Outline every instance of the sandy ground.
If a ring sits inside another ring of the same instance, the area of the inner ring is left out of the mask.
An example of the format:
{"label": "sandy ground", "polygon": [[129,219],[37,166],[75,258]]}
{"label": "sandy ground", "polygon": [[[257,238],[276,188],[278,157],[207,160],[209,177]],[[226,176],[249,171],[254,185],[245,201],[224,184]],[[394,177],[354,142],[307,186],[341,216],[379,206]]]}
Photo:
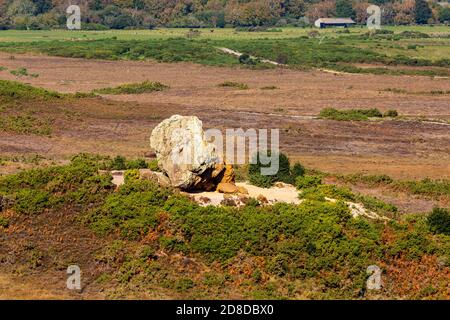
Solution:
{"label": "sandy ground", "polygon": [[[249,194],[245,197],[256,198],[262,197],[267,199],[268,203],[273,203],[280,202],[297,204],[301,202],[298,197],[298,191],[295,187],[286,185],[287,186],[281,187],[262,188],[255,186],[251,185],[246,182],[239,182],[235,185],[246,188]],[[205,205],[212,205],[216,206],[220,205],[223,200],[227,197],[235,198],[235,200],[239,200],[239,196],[227,195],[217,192],[199,192],[197,193],[190,193],[189,195],[193,197],[196,201]],[[203,199],[210,199],[206,203]]]}

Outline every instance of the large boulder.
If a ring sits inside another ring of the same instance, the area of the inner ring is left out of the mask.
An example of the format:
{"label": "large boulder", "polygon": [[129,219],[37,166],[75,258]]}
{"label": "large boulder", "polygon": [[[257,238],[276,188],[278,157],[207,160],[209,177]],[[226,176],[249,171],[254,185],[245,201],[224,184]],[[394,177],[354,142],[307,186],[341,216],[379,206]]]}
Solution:
{"label": "large boulder", "polygon": [[[159,166],[162,171],[169,178],[171,185],[184,190],[205,190],[210,191],[216,189],[218,183],[222,180],[227,168],[217,155],[214,144],[206,140],[201,121],[196,116],[187,116],[173,115],[173,116],[161,122],[158,126],[154,128],[151,134],[150,141],[151,148],[156,151]],[[227,171],[227,178],[232,174]]]}

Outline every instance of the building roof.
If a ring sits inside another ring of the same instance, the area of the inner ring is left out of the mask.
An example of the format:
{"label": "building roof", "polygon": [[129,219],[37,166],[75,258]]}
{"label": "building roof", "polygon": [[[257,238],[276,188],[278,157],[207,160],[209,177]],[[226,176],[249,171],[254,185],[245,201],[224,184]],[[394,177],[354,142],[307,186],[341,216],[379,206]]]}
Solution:
{"label": "building roof", "polygon": [[327,24],[353,24],[356,22],[349,18],[320,18],[315,21],[317,22]]}

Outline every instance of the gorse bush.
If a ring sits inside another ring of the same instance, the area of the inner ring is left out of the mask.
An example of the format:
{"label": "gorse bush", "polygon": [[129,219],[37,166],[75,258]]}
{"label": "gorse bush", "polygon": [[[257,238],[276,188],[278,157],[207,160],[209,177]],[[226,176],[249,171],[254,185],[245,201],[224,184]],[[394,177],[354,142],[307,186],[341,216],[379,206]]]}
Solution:
{"label": "gorse bush", "polygon": [[[108,158],[80,155],[73,158],[70,165],[23,171],[17,174],[0,178],[0,194],[20,201],[12,204],[24,214],[34,214],[36,210],[53,210],[56,204],[79,215],[79,221],[90,227],[98,235],[109,235],[117,240],[96,256],[97,261],[117,271],[115,279],[124,285],[135,279],[141,284],[161,282],[181,292],[196,286],[198,282],[187,280],[189,276],[171,277],[155,254],[160,250],[169,253],[181,253],[185,256],[193,257],[213,270],[218,276],[205,278],[205,282],[225,285],[227,279],[237,279],[231,273],[225,276],[231,268],[242,267],[242,261],[259,261],[257,267],[249,274],[239,274],[239,281],[248,280],[254,285],[268,286],[267,277],[275,278],[281,287],[286,290],[285,282],[293,283],[297,280],[308,279],[329,297],[352,298],[364,287],[367,278],[366,269],[371,264],[387,264],[398,257],[419,261],[424,256],[449,254],[447,243],[450,239],[447,235],[434,236],[430,231],[431,226],[442,226],[442,212],[429,217],[414,216],[404,221],[386,223],[351,217],[349,208],[343,201],[359,199],[347,189],[329,185],[317,185],[304,189],[305,199],[300,205],[279,203],[272,206],[260,206],[254,202],[242,207],[203,207],[173,189],[161,187],[155,181],[138,179],[136,169],[128,171],[129,176],[116,192],[112,192],[110,175],[99,175],[98,170]],[[125,255],[126,249],[140,246],[132,255]],[[322,200],[317,196],[338,199],[335,203]],[[379,202],[372,200],[374,207],[381,206]],[[145,245],[137,243],[145,237]],[[219,264],[223,274],[215,270]],[[126,243],[117,239],[128,239]]]}
{"label": "gorse bush", "polygon": [[85,205],[98,202],[112,189],[111,176],[98,174],[98,169],[103,158],[81,154],[72,159],[71,164],[64,166],[57,166],[46,168],[23,171],[13,175],[8,175],[0,178],[0,194],[6,195],[13,200],[11,206],[16,212],[24,214],[36,214],[40,213],[45,209],[55,209],[62,205]]}
{"label": "gorse bush", "polygon": [[133,175],[133,177],[126,179],[126,183],[120,187],[119,192],[112,194],[107,197],[102,205],[88,213],[83,220],[90,225],[93,230],[98,234],[103,235],[110,233],[118,228],[122,237],[135,240],[142,236],[152,227],[156,227],[158,220],[158,215],[169,196],[169,191],[159,187],[155,182],[148,180],[140,180]]}
{"label": "gorse bush", "polygon": [[218,86],[221,87],[227,87],[236,88],[242,90],[248,89],[249,88],[247,84],[243,83],[236,82],[230,81],[226,81],[224,82],[219,84]]}
{"label": "gorse bush", "polygon": [[25,84],[19,82],[4,80],[0,80],[0,97],[6,97],[16,99],[49,99],[62,98],[66,95],[52,91],[49,91],[45,89],[35,87]]}
{"label": "gorse bush", "polygon": [[316,176],[312,176],[306,175],[308,176],[301,176],[297,177],[295,182],[296,188],[300,190],[303,189],[309,188],[316,187],[322,183],[321,178]]}
{"label": "gorse bush", "polygon": [[427,221],[431,231],[435,233],[439,233],[444,234],[448,236],[450,236],[450,211],[446,209],[442,208],[434,208],[429,216],[428,215]]}
{"label": "gorse bush", "polygon": [[377,109],[373,108],[374,109],[356,109],[342,110],[338,110],[334,108],[326,108],[322,109],[319,115],[321,118],[334,120],[345,121],[351,121],[349,120],[358,121],[367,120],[372,117],[379,118],[383,116],[381,112]]}
{"label": "gorse bush", "polygon": [[143,81],[145,82],[138,83],[126,84],[111,88],[107,88],[97,89],[93,91],[94,93],[107,94],[117,95],[122,94],[140,94],[147,93],[164,90],[169,87],[159,82],[155,82]]}
{"label": "gorse bush", "polygon": [[101,165],[101,169],[108,170],[119,170],[140,169],[144,169],[149,168],[149,164],[143,159],[139,158],[138,159],[128,160],[124,157],[119,155],[111,159],[103,161]]}
{"label": "gorse bush", "polygon": [[383,117],[396,117],[398,116],[398,112],[395,110],[390,109],[392,110],[387,110],[383,115]]}
{"label": "gorse bush", "polygon": [[[289,159],[286,155],[282,153],[278,153],[278,169],[275,174],[271,175],[262,174],[261,169],[270,167],[271,164],[266,165],[262,164],[261,159],[261,155],[259,151],[258,153],[254,154],[252,158],[252,163],[248,167],[248,177],[250,183],[256,186],[267,188],[271,187],[275,182],[282,182],[290,184],[294,184],[296,177],[304,174],[305,170],[301,164],[297,163],[291,168]],[[268,151],[262,153],[269,158],[272,152]]]}

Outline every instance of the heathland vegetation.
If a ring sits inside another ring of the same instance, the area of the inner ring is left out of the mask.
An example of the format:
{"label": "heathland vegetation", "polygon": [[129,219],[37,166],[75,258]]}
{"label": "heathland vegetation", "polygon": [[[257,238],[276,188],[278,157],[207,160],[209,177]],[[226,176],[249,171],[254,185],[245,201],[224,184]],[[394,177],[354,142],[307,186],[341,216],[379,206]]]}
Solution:
{"label": "heathland vegetation", "polygon": [[[63,210],[77,216],[78,223],[92,229],[98,237],[112,236],[115,240],[110,246],[96,252],[98,263],[108,265],[107,271],[97,276],[98,283],[114,283],[116,290],[111,295],[153,287],[171,291],[186,297],[222,295],[233,291],[250,298],[293,298],[302,296],[312,298],[357,298],[365,295],[366,268],[370,265],[378,265],[387,271],[381,296],[387,298],[444,298],[447,291],[449,251],[449,212],[445,209],[436,209],[429,215],[407,215],[387,223],[352,217],[343,200],[362,200],[347,189],[331,185],[323,185],[320,179],[301,175],[297,177],[297,184],[305,201],[299,205],[280,204],[262,207],[256,198],[243,207],[202,207],[175,190],[159,186],[154,182],[131,175],[119,189],[115,192],[109,173],[99,173],[99,169],[111,166],[117,161],[127,163],[126,159],[112,160],[104,157],[81,154],[76,156],[66,165],[24,171],[0,178],[0,196],[2,200],[1,229],[13,227],[17,218],[9,218],[4,214],[10,210],[19,215],[35,216]],[[158,252],[163,251],[170,255],[181,254],[195,259],[202,271],[180,277]],[[373,198],[367,198],[362,201],[380,212],[395,213],[395,208]],[[442,262],[442,270],[437,270],[433,265],[437,258]],[[335,203],[324,200],[325,195],[339,200]],[[52,252],[40,251],[41,260]],[[414,272],[423,266],[427,272]]]}
{"label": "heathland vegetation", "polygon": [[[29,33],[17,31],[6,31],[3,36],[6,41],[0,42],[0,50],[14,53],[33,52],[56,56],[93,59],[124,60],[155,60],[161,62],[191,62],[208,65],[231,66],[242,66],[248,68],[274,68],[272,64],[264,63],[264,58],[294,68],[325,68],[343,72],[403,75],[448,76],[450,63],[447,52],[449,52],[448,34],[442,29],[434,29],[430,27],[423,27],[414,31],[404,31],[400,28],[370,33],[363,29],[353,29],[347,33],[340,33],[336,30],[312,31],[291,28],[283,29],[273,35],[269,32],[257,32],[221,30],[216,33],[198,32],[195,37],[188,36],[189,31],[183,29],[175,30],[137,31],[133,33],[126,31],[81,32],[55,31],[36,31],[31,38]],[[227,48],[240,52],[242,56],[234,56],[223,52],[220,48]],[[76,41],[59,41],[72,39],[77,36]]]}

